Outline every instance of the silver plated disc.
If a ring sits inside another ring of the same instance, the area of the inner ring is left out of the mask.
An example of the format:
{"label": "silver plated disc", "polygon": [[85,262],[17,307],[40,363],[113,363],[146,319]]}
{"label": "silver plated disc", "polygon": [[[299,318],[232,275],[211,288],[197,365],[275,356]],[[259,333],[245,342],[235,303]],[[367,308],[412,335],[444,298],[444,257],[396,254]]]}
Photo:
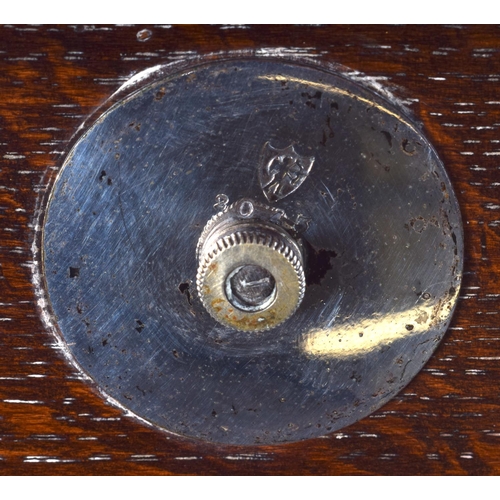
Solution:
{"label": "silver plated disc", "polygon": [[[58,330],[75,362],[110,398],[152,424],[173,433],[214,442],[238,444],[266,444],[301,440],[327,434],[354,422],[376,410],[406,385],[426,363],[446,330],[458,297],[463,259],[463,238],[458,205],[443,165],[423,134],[398,107],[337,73],[308,63],[266,59],[217,60],[173,71],[114,105],[88,129],[68,156],[51,193],[43,230],[44,272],[50,305]],[[305,247],[306,291],[296,313],[278,327],[259,332],[237,331],[216,322],[205,310],[196,291],[196,245],[206,223],[225,204],[245,198],[284,212]]]}

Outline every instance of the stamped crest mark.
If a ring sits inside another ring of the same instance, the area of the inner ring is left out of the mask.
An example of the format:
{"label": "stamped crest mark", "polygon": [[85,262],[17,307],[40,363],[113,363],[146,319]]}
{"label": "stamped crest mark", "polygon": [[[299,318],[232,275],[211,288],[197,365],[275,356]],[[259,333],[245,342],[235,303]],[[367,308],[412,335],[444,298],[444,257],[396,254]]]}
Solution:
{"label": "stamped crest mark", "polygon": [[301,186],[311,171],[315,158],[311,157],[300,156],[295,150],[293,144],[283,149],[275,149],[268,140],[265,144],[262,150],[259,167],[259,181],[264,194],[269,202],[275,202],[281,200],[295,191]]}

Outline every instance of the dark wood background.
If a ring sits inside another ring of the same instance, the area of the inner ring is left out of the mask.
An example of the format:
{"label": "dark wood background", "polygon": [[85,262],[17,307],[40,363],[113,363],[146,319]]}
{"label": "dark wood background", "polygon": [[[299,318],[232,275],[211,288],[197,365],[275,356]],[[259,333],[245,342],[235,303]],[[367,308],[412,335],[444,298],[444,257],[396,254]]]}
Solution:
{"label": "dark wood background", "polygon": [[[500,28],[467,26],[147,26],[63,26],[3,26],[0,35],[0,474],[497,474],[500,470],[500,290],[498,274],[500,261]],[[260,447],[227,447],[176,438],[158,432],[108,404],[63,358],[52,336],[44,330],[34,293],[31,271],[36,206],[48,188],[78,126],[126,80],[143,69],[191,55],[227,50],[279,48],[286,54],[301,53],[346,66],[368,76],[405,100],[447,167],[462,210],[465,233],[465,273],[457,310],[447,335],[427,365],[397,398],[369,417],[326,438],[287,445]]]}

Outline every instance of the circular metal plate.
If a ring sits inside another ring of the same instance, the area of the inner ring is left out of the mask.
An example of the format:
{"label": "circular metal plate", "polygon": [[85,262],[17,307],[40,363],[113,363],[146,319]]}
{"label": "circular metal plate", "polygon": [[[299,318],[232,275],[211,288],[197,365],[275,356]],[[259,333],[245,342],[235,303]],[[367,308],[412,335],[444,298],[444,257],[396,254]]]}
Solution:
{"label": "circular metal plate", "polygon": [[[43,236],[44,270],[51,306],[61,335],[78,366],[92,378],[108,396],[152,424],[178,434],[216,442],[240,444],[287,442],[319,436],[344,427],[373,412],[405,386],[427,361],[446,330],[457,299],[461,276],[463,243],[459,209],[442,163],[424,136],[397,107],[347,79],[319,67],[280,60],[239,60],[211,62],[176,71],[116,104],[97,121],[75,145],[56,181],[47,210]],[[307,245],[305,297],[296,313],[282,325],[263,332],[240,332],[218,324],[203,308],[196,291],[196,245],[204,225],[216,213],[215,200],[233,202],[245,197],[284,211]],[[281,150],[295,158],[275,179],[279,183],[270,189],[269,170]],[[290,169],[290,164],[299,165],[299,182]]]}

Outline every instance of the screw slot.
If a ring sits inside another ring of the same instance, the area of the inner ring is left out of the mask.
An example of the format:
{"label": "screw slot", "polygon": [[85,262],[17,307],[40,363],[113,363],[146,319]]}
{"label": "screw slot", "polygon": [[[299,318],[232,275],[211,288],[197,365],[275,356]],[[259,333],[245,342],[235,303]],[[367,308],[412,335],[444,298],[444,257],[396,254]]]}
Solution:
{"label": "screw slot", "polygon": [[276,297],[276,282],[274,276],[266,269],[260,266],[252,265],[245,265],[236,268],[227,276],[225,286],[227,298],[231,304],[241,310],[254,312],[264,310],[272,305]]}

